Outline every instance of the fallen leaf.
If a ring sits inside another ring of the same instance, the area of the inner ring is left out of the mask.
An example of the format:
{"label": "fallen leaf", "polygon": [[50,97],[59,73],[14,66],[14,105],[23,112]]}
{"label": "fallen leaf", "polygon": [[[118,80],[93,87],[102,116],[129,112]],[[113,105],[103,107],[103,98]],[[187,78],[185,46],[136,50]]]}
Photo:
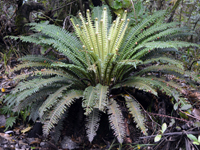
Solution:
{"label": "fallen leaf", "polygon": [[12,140],[12,138],[9,134],[1,133],[0,134],[1,137],[10,141]]}
{"label": "fallen leaf", "polygon": [[31,130],[32,127],[28,127],[26,128],[22,130],[21,129],[21,133],[23,133],[23,134]]}

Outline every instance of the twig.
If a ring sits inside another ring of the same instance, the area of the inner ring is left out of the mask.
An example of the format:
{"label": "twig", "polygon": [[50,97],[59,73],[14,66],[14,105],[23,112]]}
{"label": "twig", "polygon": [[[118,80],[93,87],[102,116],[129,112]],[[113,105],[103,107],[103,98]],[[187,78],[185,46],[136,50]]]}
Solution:
{"label": "twig", "polygon": [[136,20],[136,23],[138,23],[137,20],[137,18],[134,5],[133,1],[131,0],[132,5],[133,7],[135,20]]}
{"label": "twig", "polygon": [[181,121],[186,122],[191,122],[185,119],[174,117],[166,115],[154,113],[148,112],[146,112],[152,115],[156,115],[162,117],[169,118]]}
{"label": "twig", "polygon": [[179,109],[180,112],[185,114],[186,115],[195,119],[200,120],[200,118],[198,118],[192,115],[188,114],[184,112]]}
{"label": "twig", "polygon": [[[184,131],[182,132],[176,132],[164,133],[163,136],[169,136],[176,135],[180,135],[193,134],[200,134],[200,131],[187,131],[189,132]],[[158,135],[150,135],[152,136],[139,137],[140,139],[144,139],[153,138],[157,136]]]}
{"label": "twig", "polygon": [[188,70],[191,70],[194,63],[195,63],[199,60],[194,60],[188,68]]}
{"label": "twig", "polygon": [[65,5],[60,7],[53,10],[52,9],[52,13],[62,8],[75,2],[77,2],[75,1],[77,0],[73,1],[69,3],[68,3]]}

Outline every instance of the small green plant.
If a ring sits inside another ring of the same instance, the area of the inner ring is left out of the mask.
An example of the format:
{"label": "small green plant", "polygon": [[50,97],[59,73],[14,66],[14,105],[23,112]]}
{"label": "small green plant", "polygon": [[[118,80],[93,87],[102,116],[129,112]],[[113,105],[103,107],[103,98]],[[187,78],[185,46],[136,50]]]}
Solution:
{"label": "small green plant", "polygon": [[6,106],[3,106],[0,110],[1,114],[8,115],[10,116],[6,119],[5,131],[8,130],[9,127],[14,127],[12,126],[16,123],[17,119],[18,121],[21,117],[24,123],[25,122],[27,117],[28,117],[29,113],[29,112],[28,108],[25,108],[25,109],[18,112],[13,112],[13,110],[9,107],[5,105]]}
{"label": "small green plant", "polygon": [[[10,96],[4,100],[11,107],[15,106],[14,110],[19,111],[31,105],[30,119],[36,120],[39,117],[44,124],[43,129],[43,134],[48,135],[50,131],[66,114],[68,109],[77,99],[81,99],[87,120],[86,125],[86,131],[89,141],[92,142],[99,126],[100,116],[101,112],[109,114],[109,121],[115,135],[121,144],[126,134],[124,124],[124,119],[120,107],[120,103],[115,97],[114,90],[118,90],[117,94],[123,98],[123,102],[129,110],[129,113],[133,116],[138,128],[140,128],[143,134],[147,135],[145,124],[145,120],[139,103],[134,96],[119,90],[120,88],[132,89],[134,88],[158,96],[158,91],[161,91],[167,95],[175,97],[181,108],[189,103],[181,97],[182,88],[173,80],[166,82],[164,75],[171,74],[178,77],[183,78],[184,74],[190,75],[190,72],[185,72],[184,68],[182,63],[169,57],[170,52],[177,52],[179,48],[199,45],[180,41],[166,41],[166,37],[181,31],[181,29],[175,27],[177,23],[163,23],[165,12],[163,11],[157,12],[153,15],[146,18],[134,27],[129,26],[129,19],[126,18],[127,10],[121,17],[120,15],[112,22],[110,13],[107,8],[95,7],[91,16],[89,9],[86,14],[86,19],[79,12],[79,19],[75,18],[71,19],[76,33],[77,37],[70,33],[60,28],[53,25],[41,24],[33,23],[29,24],[36,33],[30,36],[10,37],[16,39],[20,38],[23,42],[31,42],[42,45],[49,45],[65,55],[71,61],[63,60],[59,60],[50,57],[36,56],[26,56],[19,59],[24,62],[16,67],[13,71],[28,67],[32,68],[31,74],[22,74],[14,78],[20,82],[12,91]],[[155,77],[156,74],[161,74],[160,78]],[[146,26],[150,26],[147,30],[143,30]],[[199,80],[195,78],[190,78],[193,80]]]}
{"label": "small green plant", "polygon": [[166,130],[167,129],[167,125],[168,124],[164,123],[163,122],[162,127],[159,133],[154,139],[155,142],[161,141],[159,140],[163,137],[162,136]]}
{"label": "small green plant", "polygon": [[193,140],[193,144],[198,145],[200,145],[200,136],[198,136],[198,139],[196,138],[197,137],[191,134],[187,134],[187,137],[192,140]]}

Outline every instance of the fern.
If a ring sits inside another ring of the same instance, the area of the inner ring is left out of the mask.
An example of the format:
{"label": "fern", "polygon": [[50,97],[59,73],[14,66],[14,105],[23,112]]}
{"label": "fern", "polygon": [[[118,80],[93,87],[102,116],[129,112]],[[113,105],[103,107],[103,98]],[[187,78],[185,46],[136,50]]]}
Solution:
{"label": "fern", "polygon": [[[182,89],[178,84],[173,81],[165,82],[165,75],[171,75],[184,79],[185,74],[191,77],[192,81],[186,81],[191,84],[195,81],[200,82],[200,79],[195,76],[190,72],[185,71],[182,63],[167,56],[172,52],[179,53],[179,48],[194,46],[199,48],[199,45],[181,41],[169,41],[168,38],[172,37],[182,30],[176,27],[177,23],[164,23],[163,19],[166,11],[159,11],[141,21],[133,27],[129,19],[127,19],[127,10],[121,17],[120,15],[112,22],[109,8],[98,7],[93,9],[92,14],[87,10],[85,19],[79,12],[79,18],[73,17],[71,19],[75,32],[76,36],[56,26],[42,23],[34,23],[28,24],[35,33],[29,36],[9,37],[13,39],[20,39],[25,42],[32,42],[44,46],[50,46],[67,57],[69,61],[62,61],[54,58],[41,56],[25,56],[19,60],[24,62],[11,71],[16,71],[25,68],[32,68],[28,74],[23,73],[13,78],[20,83],[12,90],[11,95],[4,100],[11,109],[14,105],[14,111],[20,111],[28,107],[32,107],[29,118],[35,121],[39,117],[44,124],[43,129],[44,134],[48,135],[51,129],[58,124],[55,130],[59,132],[60,126],[64,115],[67,115],[68,109],[74,101],[81,98],[87,121],[86,126],[86,131],[89,141],[92,142],[95,136],[99,125],[100,113],[107,113],[110,123],[115,135],[121,144],[125,136],[125,131],[124,120],[120,108],[115,99],[113,99],[114,90],[122,87],[138,89],[158,96],[158,90],[174,98],[176,109],[180,106],[183,110],[185,106],[190,105],[189,102],[181,97]],[[116,93],[124,96],[124,103],[133,117],[136,124],[144,134],[147,134],[145,124],[145,119],[142,113],[139,103],[133,96]],[[160,79],[154,76],[158,73],[162,73]]]}
{"label": "fern", "polygon": [[6,127],[5,132],[9,127],[13,127],[14,123],[16,123],[16,120],[18,116],[13,116],[15,117],[10,117],[6,119]]}

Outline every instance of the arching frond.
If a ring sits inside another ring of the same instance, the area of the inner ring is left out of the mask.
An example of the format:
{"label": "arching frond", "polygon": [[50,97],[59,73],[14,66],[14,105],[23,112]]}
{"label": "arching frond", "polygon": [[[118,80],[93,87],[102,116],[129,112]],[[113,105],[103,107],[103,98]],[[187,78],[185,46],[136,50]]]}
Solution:
{"label": "arching frond", "polygon": [[97,96],[97,101],[95,107],[96,108],[97,108],[102,111],[105,111],[105,107],[106,107],[108,102],[108,98],[107,93],[108,95],[108,89],[109,87],[108,86],[104,86],[100,84],[96,84],[98,85],[94,88],[96,88]]}
{"label": "arching frond", "polygon": [[141,32],[141,29],[144,29],[145,26],[147,26],[156,20],[160,17],[164,15],[165,12],[164,11],[160,11],[160,12],[155,13],[151,16],[145,19],[140,23],[133,28],[134,29],[128,30],[128,32],[125,38],[124,39],[124,45],[123,43],[121,52],[123,53],[130,52],[130,50],[134,47],[132,46],[138,45],[132,42],[135,38],[136,35]]}
{"label": "arching frond", "polygon": [[118,105],[113,99],[111,99],[111,103],[108,107],[108,114],[110,114],[109,117],[109,121],[114,132],[114,134],[117,138],[119,142],[119,143],[123,143],[123,142],[125,135],[125,129],[123,117]]}
{"label": "arching frond", "polygon": [[43,62],[44,63],[40,62],[26,62],[28,63],[24,63],[19,65],[12,70],[11,71],[11,72],[21,70],[23,68],[37,67],[41,67],[46,68],[44,67],[49,67],[51,66],[47,64]]}
{"label": "arching frond", "polygon": [[50,109],[62,96],[63,98],[63,96],[62,92],[68,88],[69,88],[70,85],[66,86],[63,86],[57,90],[57,91],[50,95],[48,97],[42,105],[40,106],[39,111],[39,116],[43,116],[44,112],[48,109]]}
{"label": "arching frond", "polygon": [[128,79],[128,80],[121,83],[117,84],[111,88],[114,89],[122,87],[134,87],[140,90],[147,91],[145,92],[150,92],[155,95],[157,96],[157,92],[153,86],[153,84],[152,86],[149,82],[145,82],[145,79],[140,77],[133,77],[135,78]]}
{"label": "arching frond", "polygon": [[124,98],[125,98],[127,107],[128,107],[130,112],[134,118],[135,123],[136,123],[138,128],[140,128],[143,133],[143,134],[147,135],[147,131],[146,133],[147,130],[145,126],[144,121],[145,120],[143,115],[142,115],[140,106],[137,101],[136,101],[134,97],[127,95],[125,95]]}
{"label": "arching frond", "polygon": [[184,69],[183,64],[182,62],[178,61],[168,57],[158,57],[156,58],[152,58],[144,61],[143,64],[147,64],[156,62],[160,62],[166,64],[167,62],[167,64],[175,66],[183,70]]}
{"label": "arching frond", "polygon": [[73,102],[76,98],[78,98],[82,97],[82,92],[80,91],[69,91],[66,96],[61,99],[56,105],[53,110],[49,113],[49,115],[45,117],[45,120],[48,120],[44,122],[43,131],[44,134],[47,135],[48,135],[50,130],[54,127],[54,124],[58,124],[57,123],[59,120],[62,114],[66,111],[67,107],[69,107]]}
{"label": "arching frond", "polygon": [[91,86],[90,86],[86,88],[83,94],[83,96],[84,100],[82,104],[83,108],[85,108],[85,115],[86,115],[90,114],[96,104],[97,98],[97,92],[95,87]]}
{"label": "arching frond", "polygon": [[96,130],[97,131],[99,126],[100,116],[99,110],[95,108],[96,109],[92,109],[94,110],[87,116],[86,131],[89,141],[92,142],[96,134]]}

